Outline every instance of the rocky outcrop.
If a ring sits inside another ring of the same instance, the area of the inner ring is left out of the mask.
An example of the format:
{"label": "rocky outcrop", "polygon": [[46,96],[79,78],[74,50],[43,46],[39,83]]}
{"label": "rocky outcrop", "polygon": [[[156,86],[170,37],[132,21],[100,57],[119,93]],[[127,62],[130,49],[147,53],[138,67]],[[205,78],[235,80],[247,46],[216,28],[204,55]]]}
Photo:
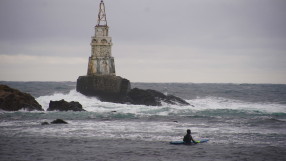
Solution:
{"label": "rocky outcrop", "polygon": [[152,90],[151,89],[145,90],[134,88],[128,94],[129,99],[130,97],[131,103],[132,104],[140,105],[155,106],[161,106],[162,104],[162,102],[164,102],[168,104],[187,105],[189,105],[189,103],[182,99],[172,95],[166,95],[158,91]]}
{"label": "rocky outcrop", "polygon": [[71,101],[73,102],[68,102],[64,100],[59,100],[61,101],[50,101],[49,105],[49,109],[48,107],[47,111],[85,111],[82,107],[82,106],[79,102]]}
{"label": "rocky outcrop", "polygon": [[40,111],[45,111],[41,108],[43,107],[36,101],[34,97],[27,93],[24,93],[16,89],[11,88],[8,86],[4,85],[0,85],[0,109],[7,111],[17,111],[22,109],[30,111],[35,111],[33,110]]}
{"label": "rocky outcrop", "polygon": [[42,122],[41,125],[49,125],[49,123],[47,122]]}
{"label": "rocky outcrop", "polygon": [[88,96],[94,96],[98,97],[101,101],[111,102],[122,103],[126,102],[127,94],[130,90],[131,84],[130,86],[130,81],[119,76],[107,75],[91,75],[87,76],[80,76],[77,81],[77,85],[76,90],[81,93]]}
{"label": "rocky outcrop", "polygon": [[164,102],[169,104],[188,105],[190,104],[182,99],[172,95],[165,95],[159,91],[151,90],[144,90],[136,88],[131,89],[130,81],[126,79],[122,78],[118,76],[106,75],[90,75],[88,76],[80,76],[77,81],[77,91],[85,95],[90,96],[95,96],[101,100],[101,101],[119,103],[127,103],[139,105],[156,106],[161,106],[163,101]]}
{"label": "rocky outcrop", "polygon": [[132,89],[128,94],[129,99],[130,97],[131,102],[130,102],[131,104],[142,105],[153,106],[157,106],[161,105],[160,101],[154,97],[155,96],[150,93],[152,92],[148,92],[148,91],[136,88]]}
{"label": "rocky outcrop", "polygon": [[61,119],[57,119],[53,121],[52,120],[51,124],[69,124],[67,122]]}
{"label": "rocky outcrop", "polygon": [[69,124],[67,122],[61,119],[57,119],[51,122],[52,123],[46,122],[42,122],[41,125],[45,125],[56,124]]}

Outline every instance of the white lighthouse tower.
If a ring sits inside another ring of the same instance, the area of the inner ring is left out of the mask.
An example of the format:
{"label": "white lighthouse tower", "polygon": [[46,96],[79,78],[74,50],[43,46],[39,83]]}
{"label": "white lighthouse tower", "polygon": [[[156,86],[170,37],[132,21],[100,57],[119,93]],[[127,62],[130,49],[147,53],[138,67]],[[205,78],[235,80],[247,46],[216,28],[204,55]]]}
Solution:
{"label": "white lighthouse tower", "polygon": [[115,75],[115,70],[114,59],[111,54],[112,39],[109,35],[109,28],[107,24],[105,9],[105,6],[103,0],[101,0],[100,7],[99,5],[98,21],[96,26],[95,27],[95,34],[92,38],[91,43],[91,55],[89,58],[88,68],[87,75]]}

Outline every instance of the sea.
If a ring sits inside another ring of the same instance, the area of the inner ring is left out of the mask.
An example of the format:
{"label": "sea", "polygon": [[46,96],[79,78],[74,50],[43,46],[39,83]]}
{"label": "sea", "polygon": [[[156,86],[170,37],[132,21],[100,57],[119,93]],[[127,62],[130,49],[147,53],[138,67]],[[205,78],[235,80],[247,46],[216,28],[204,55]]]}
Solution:
{"label": "sea", "polygon": [[[96,97],[84,96],[76,91],[76,82],[20,82],[0,81],[0,83],[30,94],[41,104],[44,110],[48,108],[50,100],[78,101],[87,112],[29,111],[22,110],[15,112],[0,111],[0,161],[7,161],[112,161],[185,161],[194,160],[211,161],[215,160],[234,161],[249,160],[282,161],[286,161],[286,84],[234,84],[198,83],[132,83],[132,88],[152,89],[177,96],[184,99],[192,105],[186,106],[164,104],[160,106],[149,106],[111,103],[99,101]],[[181,141],[187,129],[191,129],[194,140],[209,139],[209,142],[190,145],[171,145],[169,141]],[[41,125],[42,122],[50,122],[56,119],[64,119],[69,124],[59,124]]]}

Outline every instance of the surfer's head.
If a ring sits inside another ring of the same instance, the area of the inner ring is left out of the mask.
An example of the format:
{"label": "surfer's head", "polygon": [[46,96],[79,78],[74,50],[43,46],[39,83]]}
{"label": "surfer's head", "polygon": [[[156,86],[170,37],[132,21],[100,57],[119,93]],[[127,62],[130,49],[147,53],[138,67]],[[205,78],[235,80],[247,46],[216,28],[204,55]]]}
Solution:
{"label": "surfer's head", "polygon": [[187,134],[191,134],[191,130],[189,129],[187,129]]}

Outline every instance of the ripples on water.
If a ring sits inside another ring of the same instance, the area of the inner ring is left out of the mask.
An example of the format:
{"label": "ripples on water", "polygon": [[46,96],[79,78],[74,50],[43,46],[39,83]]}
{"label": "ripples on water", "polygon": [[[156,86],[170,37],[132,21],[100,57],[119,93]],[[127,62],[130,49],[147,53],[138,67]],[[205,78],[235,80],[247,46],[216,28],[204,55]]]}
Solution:
{"label": "ripples on water", "polygon": [[[37,94],[36,100],[42,105],[44,109],[47,109],[50,100],[54,100],[79,101],[87,112],[28,112],[24,111],[16,112],[0,112],[0,123],[1,137],[30,138],[35,138],[40,136],[46,138],[58,138],[69,139],[73,138],[82,139],[92,139],[105,140],[120,139],[132,141],[161,142],[167,143],[174,140],[181,140],[187,128],[191,128],[195,139],[200,139],[205,138],[210,139],[208,145],[250,145],[256,147],[265,146],[282,147],[286,147],[286,124],[285,85],[240,85],[226,84],[222,85],[210,84],[163,84],[159,85],[139,83],[135,84],[135,86],[147,88],[150,87],[159,88],[162,92],[174,94],[186,99],[192,106],[181,106],[165,104],[161,107],[130,105],[101,102],[95,98],[85,96],[79,93],[74,90],[74,83],[70,82],[52,83],[48,83],[50,91],[41,93],[38,91],[44,91],[48,88],[43,81],[42,83],[24,83],[23,88]],[[64,125],[54,125],[42,126],[41,122],[50,122],[58,117],[65,120],[70,124]],[[34,90],[31,85],[37,86]],[[16,84],[21,88],[21,83]],[[64,84],[62,88],[58,87]]]}

